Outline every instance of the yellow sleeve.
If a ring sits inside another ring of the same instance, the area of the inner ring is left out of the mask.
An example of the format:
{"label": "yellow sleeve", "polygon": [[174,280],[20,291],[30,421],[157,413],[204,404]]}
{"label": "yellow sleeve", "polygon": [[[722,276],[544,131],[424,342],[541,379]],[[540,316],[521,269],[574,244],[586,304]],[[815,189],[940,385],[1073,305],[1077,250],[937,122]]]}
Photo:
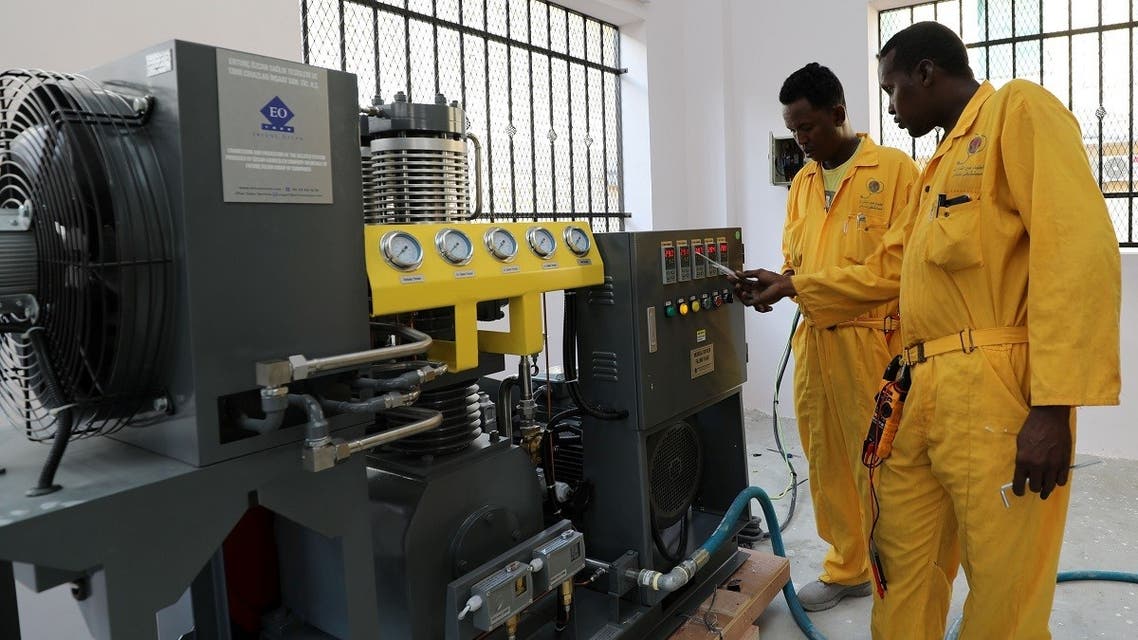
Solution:
{"label": "yellow sleeve", "polygon": [[912,229],[916,207],[919,173],[914,163],[910,160],[897,164],[894,180],[898,186],[894,191],[889,228],[883,238],[882,244],[861,266],[831,267],[806,275],[792,277],[792,282],[797,292],[797,301],[804,315],[818,326],[828,327],[857,317],[884,303],[897,298],[899,293],[903,247]]}
{"label": "yellow sleeve", "polygon": [[794,268],[793,259],[793,248],[795,244],[794,234],[799,230],[798,208],[798,200],[802,182],[799,178],[802,174],[801,170],[793,181],[788,195],[782,240],[782,249],[784,261],[779,273],[784,273]]}
{"label": "yellow sleeve", "polygon": [[1120,334],[1121,270],[1117,239],[1102,195],[1089,168],[1078,124],[1073,115],[1053,96],[1042,91],[1025,90],[1011,98],[1000,139],[1010,194],[1030,237],[1027,297],[1031,403],[1035,406],[1117,405],[1120,392]]}

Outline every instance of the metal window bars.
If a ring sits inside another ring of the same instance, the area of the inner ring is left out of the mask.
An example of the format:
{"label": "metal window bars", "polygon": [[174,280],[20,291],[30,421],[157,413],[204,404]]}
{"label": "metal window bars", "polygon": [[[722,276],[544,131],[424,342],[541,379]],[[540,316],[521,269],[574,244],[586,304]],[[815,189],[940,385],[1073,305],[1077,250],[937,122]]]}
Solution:
{"label": "metal window bars", "polygon": [[467,128],[484,142],[486,158],[481,187],[485,196],[482,220],[585,220],[597,232],[622,230],[628,214],[624,210],[620,107],[620,33],[616,26],[542,0],[301,0],[301,19],[305,63],[348,71],[358,76],[360,104],[371,105],[375,99],[390,101],[395,92],[403,92],[411,102],[434,102],[437,93],[459,102],[466,112]]}
{"label": "metal window bars", "polygon": [[[968,48],[973,69],[979,78],[986,78],[998,87],[1013,78],[1025,78],[1041,84],[1065,102],[1079,120],[1091,169],[1098,180],[1121,246],[1138,247],[1134,221],[1138,186],[1135,175],[1138,162],[1138,146],[1134,137],[1135,73],[1135,39],[1138,34],[1134,0],[936,0],[878,13],[878,48],[898,31],[918,21],[938,20],[960,34]],[[922,166],[936,150],[936,132],[915,140],[893,126],[887,112],[888,100],[882,93],[879,112],[882,143],[909,151]]]}

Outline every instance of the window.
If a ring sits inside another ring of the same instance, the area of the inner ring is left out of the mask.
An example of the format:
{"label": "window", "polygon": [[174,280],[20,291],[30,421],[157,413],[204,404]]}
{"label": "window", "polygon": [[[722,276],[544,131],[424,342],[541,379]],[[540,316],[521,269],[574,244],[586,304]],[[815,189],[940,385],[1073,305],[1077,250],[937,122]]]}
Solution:
{"label": "window", "polygon": [[[1138,153],[1134,127],[1136,39],[1135,0],[941,0],[878,13],[879,47],[898,31],[917,21],[937,20],[960,34],[969,49],[971,65],[979,78],[988,78],[996,88],[1013,78],[1023,78],[1042,84],[1067,105],[1079,121],[1092,170],[1103,192],[1121,246],[1138,246],[1134,222],[1138,193]],[[883,143],[909,150],[921,164],[935,152],[936,140],[933,134],[914,140],[893,125],[887,114],[887,99],[881,96],[881,128]]]}
{"label": "window", "polygon": [[466,110],[467,130],[476,135],[483,144],[483,218],[490,220],[589,220],[595,232],[622,230],[624,218],[621,149],[619,29],[615,26],[541,0],[301,0],[304,62],[357,74],[360,103],[391,102],[398,91],[414,102],[434,102],[437,94],[459,102]]}

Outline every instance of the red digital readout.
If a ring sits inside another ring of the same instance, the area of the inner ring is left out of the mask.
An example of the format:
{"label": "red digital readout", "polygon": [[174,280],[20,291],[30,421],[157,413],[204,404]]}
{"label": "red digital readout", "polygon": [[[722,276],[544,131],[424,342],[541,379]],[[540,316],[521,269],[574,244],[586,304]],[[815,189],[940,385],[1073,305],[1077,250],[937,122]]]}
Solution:
{"label": "red digital readout", "polygon": [[704,247],[702,246],[698,246],[695,248],[695,252],[699,254],[704,254]]}
{"label": "red digital readout", "polygon": [[689,256],[689,250],[686,246],[680,249],[680,251],[681,257],[685,257],[685,258]]}
{"label": "red digital readout", "polygon": [[675,256],[675,250],[672,248],[664,248],[664,255],[666,259],[673,259]]}
{"label": "red digital readout", "polygon": [[729,251],[729,247],[728,243],[720,243],[720,253],[725,254]]}

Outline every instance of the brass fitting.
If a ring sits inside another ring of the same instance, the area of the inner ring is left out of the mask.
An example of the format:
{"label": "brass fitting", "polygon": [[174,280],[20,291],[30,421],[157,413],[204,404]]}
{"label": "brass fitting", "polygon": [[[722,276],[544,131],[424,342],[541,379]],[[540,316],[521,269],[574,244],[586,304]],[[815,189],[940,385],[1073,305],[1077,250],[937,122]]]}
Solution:
{"label": "brass fitting", "polygon": [[507,625],[508,639],[511,640],[516,640],[519,620],[519,617],[515,615],[507,620],[506,627]]}
{"label": "brass fitting", "polygon": [[573,598],[573,583],[572,578],[561,583],[561,604],[567,618],[569,614]]}

